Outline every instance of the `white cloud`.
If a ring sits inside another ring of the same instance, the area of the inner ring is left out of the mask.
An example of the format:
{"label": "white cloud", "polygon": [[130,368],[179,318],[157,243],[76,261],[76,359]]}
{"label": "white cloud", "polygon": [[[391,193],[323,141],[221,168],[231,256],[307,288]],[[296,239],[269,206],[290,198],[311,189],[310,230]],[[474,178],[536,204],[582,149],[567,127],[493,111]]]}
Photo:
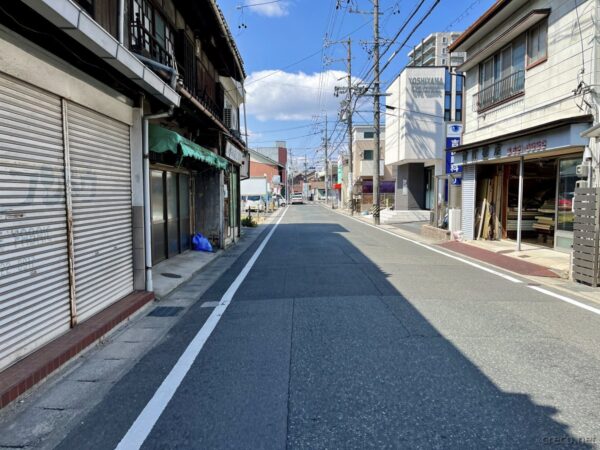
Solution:
{"label": "white cloud", "polygon": [[346,72],[331,70],[319,73],[307,74],[302,72],[294,73],[270,70],[251,73],[246,81],[248,114],[253,116],[260,121],[276,120],[285,121],[293,121],[310,120],[316,115],[321,115],[324,110],[329,114],[330,119],[335,120],[339,111],[342,97],[334,97],[334,86],[345,86],[345,80]]}
{"label": "white cloud", "polygon": [[261,15],[269,17],[280,17],[285,16],[289,14],[289,7],[290,5],[288,1],[281,1],[272,3],[268,3],[269,0],[245,0],[245,4],[251,12]]}
{"label": "white cloud", "polygon": [[257,139],[262,137],[263,135],[263,134],[259,132],[255,132],[255,131],[249,128],[247,130],[248,138],[251,139]]}

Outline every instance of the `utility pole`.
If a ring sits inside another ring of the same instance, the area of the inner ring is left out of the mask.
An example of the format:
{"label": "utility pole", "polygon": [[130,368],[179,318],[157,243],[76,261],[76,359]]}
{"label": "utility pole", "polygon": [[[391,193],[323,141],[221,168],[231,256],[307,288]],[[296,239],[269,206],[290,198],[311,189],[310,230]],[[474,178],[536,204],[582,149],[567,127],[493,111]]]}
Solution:
{"label": "utility pole", "polygon": [[325,198],[326,196],[325,202],[327,206],[329,199],[328,173],[328,124],[327,113],[325,113],[325,139],[324,143],[325,165]]}
{"label": "utility pole", "polygon": [[291,149],[289,151],[289,156],[290,156],[288,164],[289,168],[289,172],[288,177],[290,179],[289,184],[289,189],[287,197],[288,197],[287,204],[289,205],[291,201],[291,197],[294,192],[293,193],[294,185],[293,164],[293,153]]}
{"label": "utility pole", "polygon": [[[342,119],[345,108],[348,134],[348,153],[349,157],[348,172],[348,178],[347,195],[350,201],[350,211],[353,216],[354,212],[354,205],[352,193],[353,189],[353,156],[352,141],[353,119],[353,94],[356,89],[358,96],[365,92],[362,87],[352,85],[352,41],[349,37],[346,41],[331,41],[327,44],[341,43],[346,45],[347,49],[347,87],[335,86],[335,94],[336,98],[340,93],[346,93],[345,107],[344,105],[340,114],[340,119]],[[351,12],[358,13],[362,12],[352,10]]]}
{"label": "utility pole", "polygon": [[[348,141],[348,152],[349,156],[348,175],[348,197],[350,201],[350,211],[351,215],[354,215],[353,184],[353,154],[352,143],[353,113],[353,107],[352,100],[353,102],[352,89],[352,78],[351,74],[352,66],[351,39],[349,37],[347,44],[347,78],[348,100],[347,113]],[[343,165],[343,158],[342,163]]]}
{"label": "utility pole", "polygon": [[375,127],[374,141],[373,200],[373,220],[375,225],[380,225],[380,183],[379,176],[380,154],[380,48],[379,25],[379,0],[373,0],[374,48],[373,54],[374,64],[374,129]]}

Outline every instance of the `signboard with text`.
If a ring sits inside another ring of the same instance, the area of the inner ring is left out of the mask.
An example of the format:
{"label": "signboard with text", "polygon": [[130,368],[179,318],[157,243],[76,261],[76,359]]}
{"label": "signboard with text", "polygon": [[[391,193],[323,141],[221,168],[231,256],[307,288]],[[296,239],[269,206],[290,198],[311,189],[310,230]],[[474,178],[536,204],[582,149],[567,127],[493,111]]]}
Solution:
{"label": "signboard with text", "polygon": [[[446,174],[458,174],[462,172],[462,165],[458,165],[456,159],[456,152],[448,151],[448,149],[460,147],[463,128],[462,124],[448,124],[446,132]],[[451,183],[454,185],[461,185],[461,178],[457,177],[451,177]]]}
{"label": "signboard with text", "polygon": [[533,155],[563,148],[582,146],[587,145],[587,140],[579,135],[589,126],[585,123],[570,125],[546,132],[509,140],[502,142],[497,142],[466,150],[459,151],[455,158],[454,164],[461,166],[486,161],[501,160],[511,158],[517,158],[523,156]]}

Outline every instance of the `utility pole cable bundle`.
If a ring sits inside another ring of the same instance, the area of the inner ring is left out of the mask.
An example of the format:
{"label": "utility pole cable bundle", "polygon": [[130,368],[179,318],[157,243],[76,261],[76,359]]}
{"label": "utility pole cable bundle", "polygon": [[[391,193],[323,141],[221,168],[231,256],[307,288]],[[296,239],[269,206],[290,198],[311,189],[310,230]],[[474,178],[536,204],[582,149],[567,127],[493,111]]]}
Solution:
{"label": "utility pole cable bundle", "polygon": [[379,0],[373,0],[374,40],[374,49],[373,53],[374,57],[374,126],[375,130],[374,137],[373,188],[373,220],[375,225],[380,225],[380,183],[379,176],[380,154],[380,69],[380,57],[379,52],[380,48],[379,35]]}

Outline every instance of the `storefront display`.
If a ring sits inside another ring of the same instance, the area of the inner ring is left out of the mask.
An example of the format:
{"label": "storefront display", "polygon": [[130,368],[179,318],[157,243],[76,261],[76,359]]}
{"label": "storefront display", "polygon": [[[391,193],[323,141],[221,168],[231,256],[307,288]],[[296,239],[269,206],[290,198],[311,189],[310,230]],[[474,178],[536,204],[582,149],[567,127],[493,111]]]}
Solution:
{"label": "storefront display", "polygon": [[576,168],[582,161],[585,140],[581,136],[581,132],[588,124],[576,122],[568,125],[563,124],[549,130],[503,140],[493,140],[456,147],[455,160],[469,172],[468,197],[463,196],[462,209],[463,228],[466,239],[514,239],[519,249],[522,242],[570,252],[573,240],[573,198],[577,181]]}
{"label": "storefront display", "polygon": [[[570,156],[533,159],[523,162],[523,193],[521,217],[521,241],[525,243],[568,249],[572,243],[573,218],[572,203],[577,176],[574,170],[581,161],[581,157],[578,153]],[[502,164],[483,164],[478,166],[477,187],[475,218],[475,239],[503,239],[517,240],[518,226],[519,175],[519,163],[510,163]]]}

